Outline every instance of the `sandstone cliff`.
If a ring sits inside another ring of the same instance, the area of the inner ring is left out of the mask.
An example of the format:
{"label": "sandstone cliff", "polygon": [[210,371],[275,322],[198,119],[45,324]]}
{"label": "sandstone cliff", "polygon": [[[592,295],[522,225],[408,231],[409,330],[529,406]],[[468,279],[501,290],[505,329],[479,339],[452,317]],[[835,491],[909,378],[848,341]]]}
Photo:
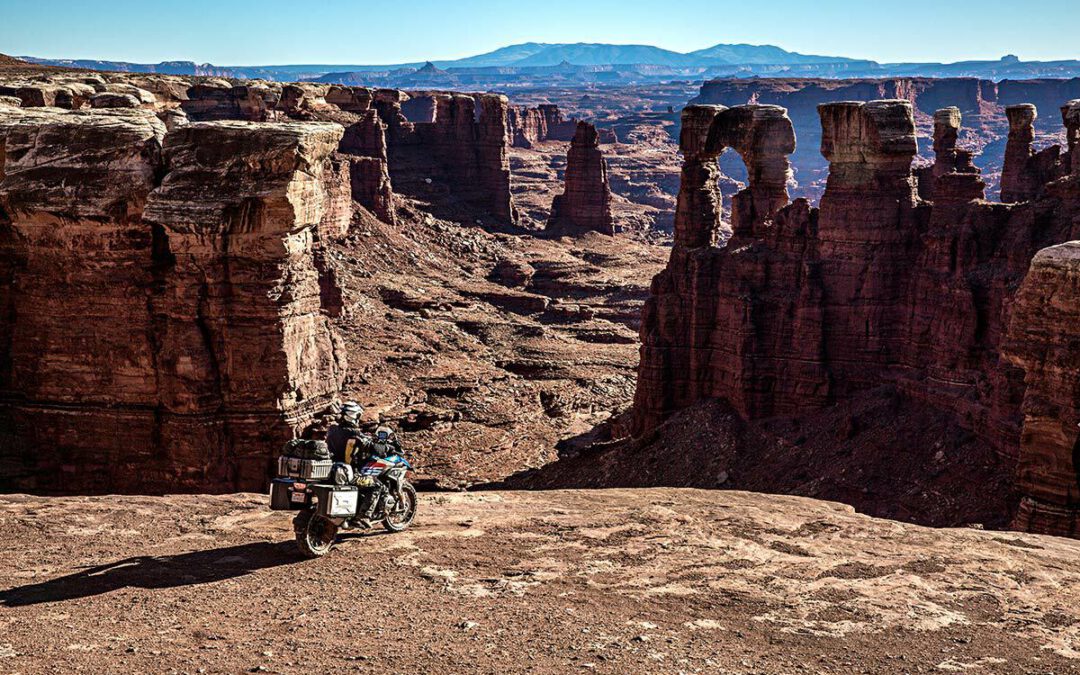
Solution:
{"label": "sandstone cliff", "polygon": [[[349,157],[353,198],[385,222],[394,223],[394,191],[427,202],[430,207],[458,217],[478,209],[505,223],[517,219],[510,190],[510,174],[507,150],[511,142],[510,107],[505,96],[430,92],[407,92],[335,85],[258,83],[237,85],[211,81],[190,86],[181,107],[192,120],[245,120],[249,121],[318,120],[335,122],[347,128],[338,150]],[[460,201],[465,208],[453,209],[447,196]]]}
{"label": "sandstone cliff", "polygon": [[1075,385],[1080,368],[1080,352],[1077,348],[1080,330],[1080,242],[1071,242],[1041,250],[1036,256],[1020,289],[1012,315],[1006,357],[1025,371],[1026,388],[1022,408],[1024,420],[1018,476],[1021,491],[1024,495],[1015,524],[1020,529],[1080,537],[1080,435],[1077,428],[1080,421],[1080,389]]}
{"label": "sandstone cliff", "polygon": [[537,143],[548,141],[571,141],[576,133],[578,120],[564,118],[557,105],[549,104],[541,104],[536,107],[510,108],[509,115],[509,122],[512,138],[512,142],[515,147],[531,148]]}
{"label": "sandstone cliff", "polygon": [[333,202],[348,197],[346,172],[330,172],[327,161],[343,133],[337,125],[265,125],[237,122],[197,123],[168,134],[153,112],[127,109],[67,112],[45,109],[0,109],[0,212],[0,242],[6,247],[4,284],[6,360],[0,391],[5,433],[2,458],[18,486],[43,491],[174,490],[178,489],[223,490],[262,486],[275,448],[305,425],[339,388],[345,366],[320,308],[319,278],[311,255],[318,228],[341,229],[349,214]]}
{"label": "sandstone cliff", "polygon": [[[821,104],[821,152],[831,165],[819,210],[799,199],[788,205],[783,178],[794,141],[785,111],[771,106],[689,106],[683,113],[682,149],[685,157],[674,248],[667,269],[656,277],[643,317],[641,362],[632,425],[638,435],[650,430],[674,412],[708,399],[725,399],[743,419],[802,418],[839,407],[854,406],[884,385],[926,412],[943,413],[999,457],[1003,473],[1015,462],[1071,467],[1072,436],[1060,436],[1054,445],[1021,441],[1020,400],[1030,401],[1045,363],[1018,346],[1016,362],[1028,370],[1027,400],[1022,372],[1001,356],[1016,290],[1038,249],[1079,236],[1076,218],[1080,195],[1075,177],[1060,177],[1065,161],[1030,179],[1031,163],[1016,171],[1034,184],[1030,200],[1012,207],[983,201],[985,185],[966,152],[956,148],[961,112],[945,108],[935,116],[936,163],[917,177],[911,166],[917,147],[914,111],[907,100]],[[729,237],[719,217],[714,158],[726,147],[734,147],[747,164],[750,186],[735,196]],[[1061,478],[1072,470],[1061,468],[1019,482],[1027,501],[1042,500],[1060,510],[1076,503]],[[1044,312],[1029,309],[1027,321],[1013,317],[1012,333],[1022,335],[1025,325],[1045,326]],[[1047,295],[1050,282],[1030,280],[1032,298]],[[1051,379],[1043,384],[1050,391],[1072,390]],[[1035,433],[1030,411],[1023,439]],[[1064,530],[1027,519],[1035,528]],[[1053,318],[1051,325],[1068,325],[1065,316]],[[1062,423],[1076,417],[1074,405]]]}

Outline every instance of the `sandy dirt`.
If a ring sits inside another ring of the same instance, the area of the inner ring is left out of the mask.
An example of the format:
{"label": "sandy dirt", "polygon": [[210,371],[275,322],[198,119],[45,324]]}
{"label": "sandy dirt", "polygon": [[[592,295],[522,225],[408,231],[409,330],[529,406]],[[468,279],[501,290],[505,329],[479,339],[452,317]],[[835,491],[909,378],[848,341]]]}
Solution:
{"label": "sandy dirt", "polygon": [[302,560],[293,549],[289,514],[269,511],[260,495],[144,497],[0,497],[0,526],[7,541],[0,576],[0,666],[7,672],[488,672],[727,673],[1080,672],[1080,541],[966,529],[937,530],[865,517],[835,503],[739,492],[675,489],[424,494],[415,526],[404,534],[351,535],[323,560]]}

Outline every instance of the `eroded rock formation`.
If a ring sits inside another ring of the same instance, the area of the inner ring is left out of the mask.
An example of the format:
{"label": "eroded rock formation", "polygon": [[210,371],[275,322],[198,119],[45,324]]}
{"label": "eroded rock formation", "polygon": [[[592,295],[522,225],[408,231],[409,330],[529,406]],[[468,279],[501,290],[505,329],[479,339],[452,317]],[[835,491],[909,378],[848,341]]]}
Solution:
{"label": "eroded rock formation", "polygon": [[[911,164],[918,150],[913,108],[905,99],[821,104],[821,152],[831,165],[819,210],[799,199],[788,205],[782,177],[794,143],[785,111],[773,106],[690,106],[684,111],[681,145],[685,160],[676,221],[676,240],[667,269],[656,277],[642,320],[642,351],[633,422],[637,434],[653,429],[671,413],[706,399],[726,399],[743,419],[799,418],[858,401],[885,385],[918,408],[947,415],[1006,461],[1055,466],[1054,471],[1034,471],[1045,478],[1041,491],[1022,479],[1019,486],[1030,504],[1041,500],[1060,510],[1075,508],[1075,499],[1060,480],[1071,472],[1071,442],[1059,431],[1054,445],[1026,440],[1039,432],[1029,411],[1022,442],[1020,401],[1025,399],[1022,366],[1028,368],[1027,411],[1042,376],[1062,407],[1073,405],[1062,424],[1076,417],[1075,403],[1059,398],[1076,388],[1043,376],[1053,365],[1030,355],[1031,340],[1023,338],[1024,325],[1039,325],[1046,308],[1019,309],[1012,322],[1017,357],[1010,363],[1001,358],[1016,290],[1037,250],[1079,235],[1080,184],[1076,176],[1053,179],[1062,169],[1036,175],[1035,199],[1012,207],[983,201],[985,185],[966,151],[955,146],[962,114],[954,107],[935,114],[935,164],[916,176]],[[718,247],[727,228],[719,219],[715,159],[724,146],[735,147],[746,163],[751,184],[734,198],[730,240]],[[1045,297],[1050,281],[1030,280],[1032,298]],[[1030,517],[1017,524],[1044,530],[1063,531]]]}
{"label": "eroded rock formation", "polygon": [[1061,146],[1054,145],[1037,152],[1034,150],[1036,109],[1032,104],[1020,104],[1007,107],[1006,112],[1009,123],[1009,132],[1006,147],[1001,182],[1001,201],[1007,203],[1028,201],[1037,197],[1043,186],[1064,173],[1068,173],[1068,167],[1062,167],[1060,160]]}
{"label": "eroded rock formation", "polygon": [[[915,170],[918,181],[919,196],[927,200],[934,200],[935,186],[943,176],[954,176],[945,180],[953,183],[965,181],[975,191],[969,198],[982,198],[985,186],[981,179],[968,175],[982,173],[973,163],[973,152],[967,149],[962,149],[957,146],[962,117],[961,111],[954,105],[934,112],[933,150],[936,158],[932,164]],[[956,185],[946,188],[946,194],[941,195],[946,199],[956,198]],[[955,175],[960,175],[958,180]]]}
{"label": "eroded rock formation", "polygon": [[384,94],[378,108],[388,128],[388,151],[391,178],[395,186],[414,196],[430,199],[434,183],[472,209],[480,209],[505,222],[517,219],[510,190],[510,171],[507,151],[510,143],[508,101],[505,96],[492,94],[478,95],[435,93],[418,95],[413,98],[430,100],[430,118],[411,122],[402,113],[401,104],[411,98],[405,93],[397,100]]}
{"label": "eroded rock formation", "polygon": [[1072,100],[1062,107],[1063,122],[1066,129],[1066,145],[1072,174],[1080,174],[1080,152],[1077,151],[1077,147],[1080,143],[1080,99]]}
{"label": "eroded rock formation", "polygon": [[1076,385],[1080,366],[1080,256],[1080,242],[1069,242],[1044,249],[1037,254],[1018,294],[1012,317],[1006,353],[1008,359],[1025,370],[1026,389],[1022,407],[1024,418],[1018,477],[1023,498],[1014,524],[1021,529],[1074,536],[1080,535],[1080,391]]}
{"label": "eroded rock formation", "polygon": [[[797,185],[792,194],[817,199],[821,194],[829,167],[818,152],[821,131],[815,108],[822,103],[887,99],[903,99],[912,103],[918,136],[928,149],[933,133],[935,111],[956,106],[967,121],[960,140],[974,153],[993,194],[997,194],[999,176],[1003,168],[1006,142],[1010,129],[1005,107],[1021,104],[1033,104],[1045,114],[1058,109],[1062,102],[1080,97],[1080,79],[1060,80],[991,81],[973,78],[941,78],[903,77],[875,79],[761,78],[719,79],[705,82],[693,103],[731,106],[750,103],[780,105],[789,110],[800,144],[792,157]],[[1051,124],[1038,131],[1035,142],[1040,148],[1058,143],[1056,124]],[[737,161],[721,160],[724,171],[741,180]],[[934,159],[928,153],[921,160]]]}
{"label": "eroded rock formation", "polygon": [[610,235],[614,235],[614,225],[611,212],[611,195],[607,174],[607,165],[599,146],[597,130],[591,123],[579,122],[568,152],[564,192],[553,199],[548,230],[568,227],[592,230]]}
{"label": "eroded rock formation", "polygon": [[327,161],[343,134],[336,124],[195,123],[170,133],[151,111],[124,109],[67,112],[11,108],[0,110],[0,248],[5,357],[0,372],[0,418],[4,420],[3,457],[11,487],[41,491],[200,490],[262,489],[274,449],[300,429],[340,386],[344,363],[321,309],[318,274],[311,256],[317,229],[341,230],[349,212],[333,202],[348,199],[347,172],[329,170]]}
{"label": "eroded rock formation", "polygon": [[[511,140],[510,109],[505,96],[430,92],[406,92],[309,83],[295,84],[258,83],[238,85],[213,80],[190,87],[182,108],[192,120],[233,120],[266,121],[293,119],[332,121],[346,127],[339,151],[350,158],[353,198],[386,222],[394,223],[394,190],[428,201],[444,202],[448,194],[465,203],[467,209],[480,209],[505,222],[517,218],[510,191],[510,175],[507,151]],[[534,120],[547,132],[547,116]]]}

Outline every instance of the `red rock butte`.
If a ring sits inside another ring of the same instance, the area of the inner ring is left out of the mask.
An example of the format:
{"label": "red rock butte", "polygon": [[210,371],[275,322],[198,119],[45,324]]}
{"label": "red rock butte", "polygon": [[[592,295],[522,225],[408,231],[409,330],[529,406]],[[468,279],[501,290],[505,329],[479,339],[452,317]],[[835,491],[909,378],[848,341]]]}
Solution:
{"label": "red rock butte", "polygon": [[[917,150],[912,104],[904,99],[820,104],[821,154],[830,162],[827,185],[818,209],[802,198],[789,203],[785,186],[795,136],[785,110],[775,106],[692,105],[684,109],[681,148],[685,157],[675,227],[675,244],[666,268],[654,281],[641,326],[642,350],[632,424],[637,435],[653,429],[673,413],[707,399],[725,399],[746,419],[803,418],[886,385],[919,406],[946,414],[998,453],[1018,462],[1016,481],[1022,497],[1013,526],[1028,530],[1075,536],[1080,528],[1080,473],[1074,448],[1080,416],[1076,349],[1068,347],[1076,332],[1077,254],[1071,240],[1080,236],[1080,151],[1076,151],[1080,100],[1062,108],[1069,146],[1031,154],[1029,128],[1035,116],[1032,106],[1009,114],[1013,128],[1002,191],[1023,200],[1005,205],[984,200],[984,185],[967,152],[955,148],[961,113],[953,107],[935,114],[935,165],[916,172],[911,165]],[[731,146],[745,161],[751,182],[734,197],[730,226],[721,222],[715,158]]]}
{"label": "red rock butte", "polygon": [[[385,306],[430,312],[486,302],[537,322],[477,326],[476,316],[458,317],[435,341],[491,332],[503,345],[548,335],[548,325],[589,321],[602,310],[608,323],[577,333],[598,344],[630,344],[617,330],[638,324],[625,290],[611,277],[570,288],[566,269],[608,270],[619,250],[587,251],[578,259],[537,260],[511,232],[520,215],[511,190],[510,150],[569,140],[563,193],[552,203],[551,226],[574,225],[581,241],[609,247],[615,227],[607,161],[598,146],[614,133],[565,118],[555,106],[512,107],[504,95],[177,78],[150,74],[108,80],[91,72],[0,82],[0,363],[0,461],[15,468],[5,488],[57,492],[263,490],[280,443],[310,428],[355,373],[360,388],[378,386],[348,363],[364,351],[332,320],[345,310],[326,243],[355,235],[354,247],[374,222],[401,247],[430,231],[491,223],[507,228],[444,251],[469,251],[476,263],[444,274],[469,276],[452,299],[437,301],[394,288],[370,288],[357,305],[388,297]],[[986,182],[964,140],[963,116],[987,89],[976,82],[975,97],[932,111],[933,164],[917,167],[917,113],[910,98],[820,103],[815,135],[828,171],[819,207],[791,196],[797,128],[780,104],[690,105],[682,112],[680,181],[669,264],[654,280],[640,320],[641,358],[629,426],[641,438],[701,402],[725,401],[743,421],[791,419],[795,426],[889,390],[897,402],[946,419],[1015,471],[1011,524],[1021,529],[1075,536],[1080,522],[1078,326],[1080,202],[1080,100],[1061,107],[1065,144],[1037,151],[1037,106],[1008,105],[1000,203],[985,200]],[[632,368],[627,355],[566,376],[550,362],[556,337],[518,358],[492,358],[501,378],[576,379],[606,396],[620,385],[612,370]],[[744,164],[749,183],[734,196],[725,222],[718,160],[729,148]],[[560,390],[527,391],[522,397],[554,417],[579,404]],[[894,85],[925,103],[957,93],[951,84],[919,81]],[[544,288],[563,288],[564,297],[604,293],[611,307],[551,301]],[[451,397],[478,384],[431,384],[432,396]],[[902,461],[904,448],[884,444],[880,462]],[[394,333],[388,310],[372,330]],[[408,254],[437,268],[439,261],[422,249]],[[379,242],[372,258],[390,257],[393,246]],[[399,344],[393,358],[419,358]],[[861,93],[880,90],[865,83],[848,83]]]}

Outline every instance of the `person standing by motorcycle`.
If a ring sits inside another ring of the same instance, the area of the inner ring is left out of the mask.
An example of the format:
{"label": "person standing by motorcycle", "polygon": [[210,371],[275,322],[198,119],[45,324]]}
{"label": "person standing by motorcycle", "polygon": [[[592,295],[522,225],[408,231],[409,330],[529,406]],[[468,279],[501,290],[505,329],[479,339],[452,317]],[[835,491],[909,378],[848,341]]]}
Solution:
{"label": "person standing by motorcycle", "polygon": [[376,429],[374,442],[376,453],[381,457],[386,457],[392,455],[399,455],[403,454],[402,447],[393,429],[386,425],[381,425]]}

